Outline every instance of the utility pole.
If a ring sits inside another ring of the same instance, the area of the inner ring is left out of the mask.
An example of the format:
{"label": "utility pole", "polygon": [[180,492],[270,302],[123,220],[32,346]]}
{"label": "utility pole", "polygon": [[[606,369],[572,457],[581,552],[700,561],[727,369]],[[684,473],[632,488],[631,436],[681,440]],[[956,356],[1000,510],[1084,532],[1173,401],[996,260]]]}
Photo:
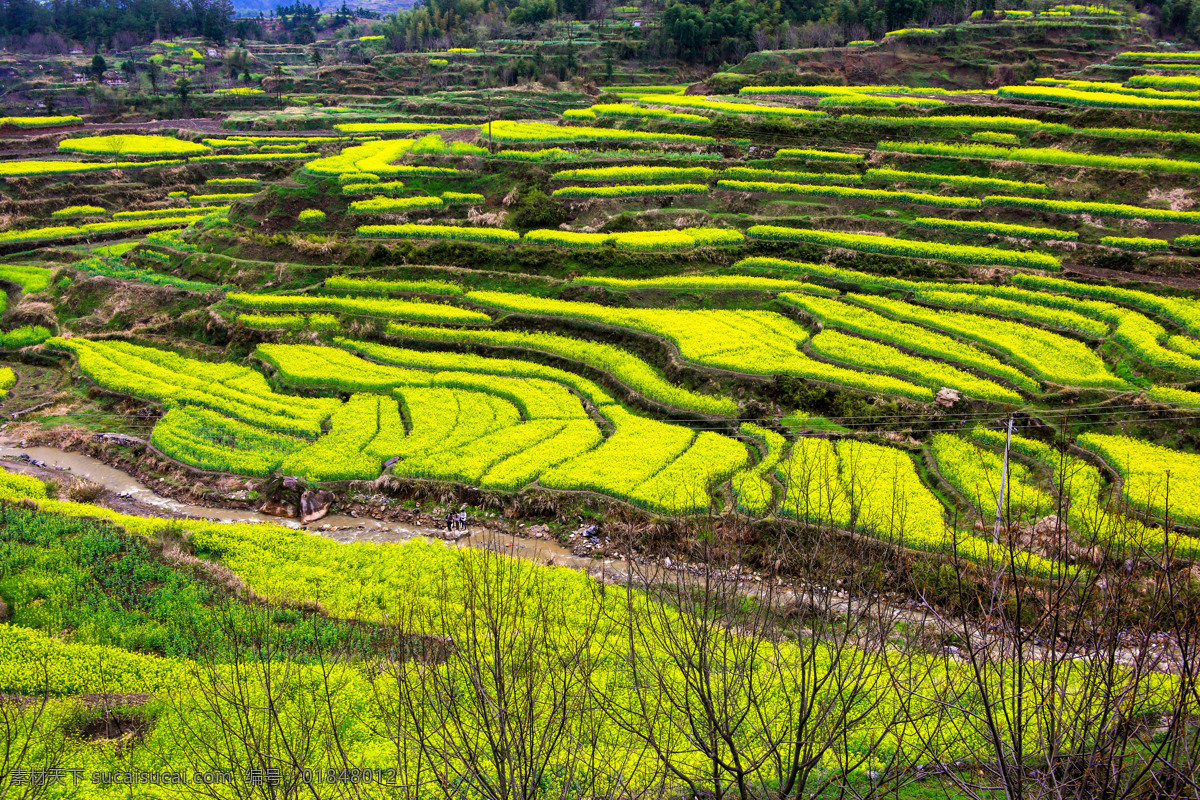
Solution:
{"label": "utility pole", "polygon": [[492,119],[493,115],[492,110],[492,96],[493,90],[489,88],[487,92],[488,138],[488,146],[489,154],[494,154],[494,146],[492,136]]}
{"label": "utility pole", "polygon": [[1014,418],[1010,413],[1007,423],[1007,433],[1003,461],[1001,478],[997,501],[997,505],[993,536],[993,544],[998,544],[1001,525],[1009,462],[1010,447],[1014,424]]}

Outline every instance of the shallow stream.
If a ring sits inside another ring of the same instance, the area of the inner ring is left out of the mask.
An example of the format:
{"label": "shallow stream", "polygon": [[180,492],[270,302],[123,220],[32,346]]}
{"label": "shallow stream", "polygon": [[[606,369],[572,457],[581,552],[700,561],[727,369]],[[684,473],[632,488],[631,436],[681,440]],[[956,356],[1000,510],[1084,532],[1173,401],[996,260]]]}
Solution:
{"label": "shallow stream", "polygon": [[[44,446],[20,447],[17,443],[0,440],[0,464],[23,455],[50,468],[62,470],[102,486],[108,491],[133,503],[171,515],[234,523],[268,523],[306,530],[340,542],[398,542],[420,537],[444,541],[443,530],[420,526],[338,514],[331,514],[307,526],[301,526],[298,521],[247,510],[218,508],[195,505],[159,495],[132,476],[89,456]],[[602,561],[576,556],[555,542],[496,534],[486,529],[476,528],[456,544],[489,548],[532,560],[580,569],[592,573],[605,569],[610,573],[625,574],[624,562],[608,559]]]}

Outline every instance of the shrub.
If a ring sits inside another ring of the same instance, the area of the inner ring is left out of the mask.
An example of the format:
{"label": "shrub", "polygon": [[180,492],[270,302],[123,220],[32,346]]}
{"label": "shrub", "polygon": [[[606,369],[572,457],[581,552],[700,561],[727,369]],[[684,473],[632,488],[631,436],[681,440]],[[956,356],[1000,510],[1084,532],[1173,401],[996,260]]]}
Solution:
{"label": "shrub", "polygon": [[231,88],[220,88],[213,90],[212,94],[219,96],[250,96],[265,95],[265,89],[250,87],[233,87]]}
{"label": "shrub", "polygon": [[[0,264],[0,281],[11,283],[20,287],[22,292],[29,293],[40,292],[49,286],[52,270],[46,268],[34,266]],[[0,298],[0,311],[3,311],[3,300]]]}
{"label": "shrub", "polygon": [[912,224],[918,227],[943,230],[959,233],[1004,236],[1027,239],[1069,241],[1078,240],[1078,232],[1066,231],[1050,228],[1037,227],[981,221],[965,221],[936,218],[915,218]]}
{"label": "shrub", "polygon": [[708,180],[714,174],[714,170],[704,167],[655,167],[620,166],[612,167],[561,170],[553,173],[550,179],[558,181],[578,181],[597,182],[638,180],[647,182],[666,181],[691,181]]}
{"label": "shrub", "polygon": [[601,233],[588,233],[558,230],[554,229],[534,229],[524,235],[523,241],[527,243],[556,245],[573,248],[586,247],[600,247],[611,242],[612,235]]}
{"label": "shrub", "polygon": [[1192,76],[1135,75],[1130,77],[1126,82],[1129,86],[1171,90],[1200,91],[1200,77]]}
{"label": "shrub", "polygon": [[1006,180],[996,178],[903,171],[890,169],[868,169],[864,177],[866,181],[935,184],[945,184],[958,188],[1036,194],[1045,194],[1049,191],[1046,184]]}
{"label": "shrub", "polygon": [[449,153],[453,155],[487,156],[489,152],[486,148],[472,143],[460,141],[449,142]]}
{"label": "shrub", "polygon": [[28,346],[38,344],[48,339],[54,334],[46,327],[26,325],[0,334],[0,347],[7,349],[17,349]]}
{"label": "shrub", "polygon": [[878,144],[879,150],[941,156],[986,159],[998,159],[1025,162],[1114,169],[1144,170],[1189,173],[1200,172],[1200,162],[1160,158],[1113,156],[1074,152],[1053,148],[1006,148],[982,144],[962,144],[927,142],[899,142],[883,141]]}
{"label": "shrub", "polygon": [[445,141],[437,134],[430,134],[417,139],[409,150],[410,154],[438,155],[443,154],[448,150]]}
{"label": "shrub", "polygon": [[998,96],[1004,98],[1082,105],[1103,108],[1114,108],[1130,110],[1200,112],[1200,100],[1167,99],[1131,96],[1127,94],[1108,92],[1080,91],[1074,89],[1043,86],[1005,86],[998,89]]}
{"label": "shrub", "polygon": [[976,142],[1008,146],[1019,146],[1020,140],[1016,134],[993,131],[981,131],[972,133],[971,140]]}
{"label": "shrub", "polygon": [[495,244],[514,243],[520,239],[520,235],[513,231],[496,228],[431,225],[404,224],[402,225],[367,225],[358,227],[356,232],[359,236],[398,238],[457,239],[482,243]]}
{"label": "shrub", "polygon": [[146,209],[134,211],[120,211],[113,214],[113,220],[151,219],[159,217],[198,216],[227,211],[230,206],[222,205],[215,205],[211,206],[199,206],[184,208]]}
{"label": "shrub", "polygon": [[0,244],[20,242],[49,241],[98,233],[111,233],[131,231],[154,227],[162,227],[191,224],[200,218],[198,215],[186,216],[162,217],[140,220],[127,220],[86,224],[75,226],[57,226],[20,230],[0,231]]}
{"label": "shrub", "polygon": [[730,244],[742,244],[745,240],[744,235],[738,231],[727,228],[687,228],[681,229],[683,233],[693,238],[698,246],[712,246]]}
{"label": "shrub", "polygon": [[441,200],[445,203],[483,204],[486,199],[483,194],[475,193],[467,193],[448,191],[441,194]]}
{"label": "shrub", "polygon": [[186,163],[180,159],[137,162],[88,162],[37,160],[11,161],[0,162],[0,178],[21,177],[35,177],[54,176],[74,173],[121,169],[140,169],[161,166],[175,166]]}
{"label": "shrub", "polygon": [[79,205],[75,206],[69,206],[59,210],[52,212],[51,216],[57,218],[65,217],[88,216],[102,215],[107,213],[106,209],[93,205]]}
{"label": "shrub", "polygon": [[556,227],[566,221],[568,216],[563,206],[539,189],[535,188],[521,193],[509,216],[509,222],[519,230],[548,227]]}
{"label": "shrub", "polygon": [[350,213],[355,214],[365,213],[370,214],[403,213],[410,211],[440,208],[444,205],[440,198],[428,196],[399,198],[391,198],[380,196],[371,199],[351,202],[349,206]]}
{"label": "shrub", "polygon": [[557,189],[552,192],[552,196],[558,198],[613,198],[685,194],[707,194],[708,188],[707,184],[651,184],[647,185],[585,186],[570,186]]}
{"label": "shrub", "polygon": [[107,136],[92,136],[62,140],[57,148],[61,152],[70,152],[106,156],[192,156],[211,152],[211,148],[206,145],[165,136],[154,136],[131,134],[119,134]]}
{"label": "shrub", "polygon": [[405,184],[401,181],[387,181],[389,182],[363,183],[347,183],[342,186],[341,190],[344,195],[377,194],[382,195],[387,195],[405,190]]}
{"label": "shrub", "polygon": [[61,126],[82,124],[82,118],[70,114],[70,116],[58,116],[38,117],[16,116],[0,117],[0,129],[10,128],[25,129],[31,129],[47,127],[61,127]]}
{"label": "shrub", "polygon": [[237,315],[237,321],[247,327],[260,330],[298,330],[304,327],[305,319],[303,315],[297,314],[250,314],[242,313]]}
{"label": "shrub", "polygon": [[238,292],[230,292],[225,299],[233,306],[263,311],[308,312],[318,311],[323,312],[335,311],[339,313],[359,316],[395,318],[423,322],[485,323],[491,321],[488,316],[479,312],[443,303],[364,297],[256,294]]}
{"label": "shrub", "polygon": [[599,247],[609,244],[626,249],[651,249],[655,250],[682,249],[700,246],[714,246],[743,243],[743,234],[731,229],[711,228],[686,228],[681,230],[655,231],[610,234],[596,233],[586,233],[548,229],[536,230],[527,233],[524,240],[533,243],[558,245],[568,247]]}
{"label": "shrub", "polygon": [[563,112],[564,119],[572,119],[593,120],[600,116],[616,116],[632,118],[653,119],[672,122],[708,124],[712,121],[707,117],[694,114],[672,112],[664,109],[652,108],[623,104],[598,104],[586,109],[569,109]]}
{"label": "shrub", "polygon": [[667,250],[693,247],[696,243],[696,239],[681,231],[667,230],[665,231],[642,231],[612,234],[611,241],[617,247],[623,249]]}
{"label": "shrub", "polygon": [[[637,141],[658,142],[716,143],[716,138],[687,134],[677,134],[609,129],[578,126],[561,126],[538,122],[521,122],[500,120],[492,122],[490,133],[493,141],[505,143],[551,143],[589,141],[612,142],[632,142]],[[484,136],[488,135],[488,125],[481,129]]]}
{"label": "shrub", "polygon": [[1100,245],[1127,250],[1142,251],[1165,251],[1169,249],[1169,242],[1161,239],[1138,237],[1125,237],[1105,236],[1100,239]]}

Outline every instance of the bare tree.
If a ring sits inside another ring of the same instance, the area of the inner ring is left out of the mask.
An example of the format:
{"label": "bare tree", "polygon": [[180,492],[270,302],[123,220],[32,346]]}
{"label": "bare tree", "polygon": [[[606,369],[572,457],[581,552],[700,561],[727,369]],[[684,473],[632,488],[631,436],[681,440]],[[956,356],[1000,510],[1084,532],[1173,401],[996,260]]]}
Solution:
{"label": "bare tree", "polygon": [[[958,642],[955,652],[944,652],[930,676],[954,676],[953,680],[907,678],[896,683],[907,693],[912,730],[930,753],[939,754],[936,767],[957,797],[1057,798],[1200,797],[1195,768],[1196,729],[1188,723],[1195,713],[1196,626],[1195,601],[1185,589],[1187,580],[1163,568],[1170,558],[1169,547],[1161,557],[1146,551],[1141,523],[1110,505],[1091,515],[1071,514],[1074,531],[1061,522],[1074,502],[1098,509],[1095,497],[1074,497],[1065,453],[1056,472],[1059,523],[1043,547],[1059,554],[1082,548],[1103,553],[1096,569],[1076,567],[1060,560],[1056,575],[1038,575],[1027,571],[1019,525],[1009,523],[1000,547],[996,576],[983,594],[967,576],[975,570],[955,552],[951,560],[958,598],[983,610],[979,620],[933,613],[940,632]],[[1149,579],[1132,564],[1149,562]],[[1104,564],[1124,565],[1107,571]]]}
{"label": "bare tree", "polygon": [[[625,584],[623,609],[612,618],[625,640],[623,676],[617,686],[598,687],[597,693],[613,724],[652,750],[673,782],[686,787],[688,796],[755,798],[806,798],[853,791],[854,780],[868,765],[877,773],[874,791],[896,784],[903,774],[900,749],[881,746],[893,738],[899,716],[889,701],[890,677],[882,659],[901,655],[885,651],[883,631],[892,625],[871,593],[860,594],[850,586],[839,596],[817,585],[764,581],[740,562],[737,550],[716,543],[741,539],[740,534],[711,519],[692,538],[701,543],[694,569],[680,574],[632,564]],[[819,471],[816,461],[801,460],[798,467]]]}
{"label": "bare tree", "polygon": [[204,643],[190,667],[188,687],[165,696],[168,719],[160,723],[161,737],[155,737],[165,763],[182,759],[194,771],[227,777],[210,783],[192,781],[179,789],[190,796],[235,800],[361,796],[355,783],[323,781],[321,769],[344,770],[360,766],[349,759],[340,721],[349,713],[344,704],[354,697],[355,672],[335,654],[326,653],[315,635],[315,645],[300,651],[273,620],[279,608],[223,605],[213,630],[195,630],[196,641]]}
{"label": "bare tree", "polygon": [[[567,593],[550,575],[531,564],[486,549],[458,551],[454,575],[441,574],[436,593],[444,602],[408,617],[405,626],[420,630],[442,644],[432,658],[407,648],[384,661],[371,677],[389,736],[410,772],[448,798],[473,796],[496,800],[532,800],[539,798],[603,797],[621,778],[596,757],[601,735],[587,689],[598,659],[593,650],[600,620],[601,588],[588,580],[572,584],[584,593]],[[570,602],[572,614],[561,611]]]}
{"label": "bare tree", "polygon": [[0,695],[0,796],[6,800],[35,800],[47,796],[50,789],[61,780],[69,788],[78,778],[66,772],[75,746],[63,726],[61,709],[56,710],[49,690],[51,683],[47,656],[32,660],[30,666],[40,689],[29,696]]}

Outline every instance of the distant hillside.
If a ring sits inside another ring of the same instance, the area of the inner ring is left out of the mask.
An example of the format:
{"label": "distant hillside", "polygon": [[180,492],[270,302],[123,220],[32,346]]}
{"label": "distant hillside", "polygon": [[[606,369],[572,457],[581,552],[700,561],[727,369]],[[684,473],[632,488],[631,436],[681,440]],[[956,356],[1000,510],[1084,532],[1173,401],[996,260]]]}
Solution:
{"label": "distant hillside", "polygon": [[[402,8],[411,8],[419,0],[359,0],[359,2],[350,2],[346,3],[352,8],[361,8],[384,14],[390,14]],[[286,3],[275,0],[234,0],[235,13],[239,16],[257,16],[260,12],[265,15],[269,15],[271,10]],[[322,0],[319,4],[323,10],[332,11],[342,6],[341,0]]]}

